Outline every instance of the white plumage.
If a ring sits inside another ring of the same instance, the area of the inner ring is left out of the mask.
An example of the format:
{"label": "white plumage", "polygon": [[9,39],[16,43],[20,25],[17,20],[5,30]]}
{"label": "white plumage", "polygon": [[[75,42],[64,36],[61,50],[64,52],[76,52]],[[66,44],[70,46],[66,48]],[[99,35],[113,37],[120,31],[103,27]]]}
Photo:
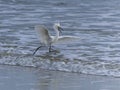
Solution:
{"label": "white plumage", "polygon": [[[60,25],[59,23],[55,23],[53,26],[54,30],[55,30],[56,34],[55,36],[51,36],[48,31],[46,27],[42,25],[36,25],[35,28],[36,31],[39,39],[43,46],[47,46],[49,47],[49,53],[51,50],[51,45],[58,44],[63,44],[70,43],[74,41],[78,40],[81,38],[74,36],[60,36],[61,29],[62,30],[63,30]],[[37,48],[33,54],[35,54],[38,49],[42,47],[42,46],[41,46]]]}

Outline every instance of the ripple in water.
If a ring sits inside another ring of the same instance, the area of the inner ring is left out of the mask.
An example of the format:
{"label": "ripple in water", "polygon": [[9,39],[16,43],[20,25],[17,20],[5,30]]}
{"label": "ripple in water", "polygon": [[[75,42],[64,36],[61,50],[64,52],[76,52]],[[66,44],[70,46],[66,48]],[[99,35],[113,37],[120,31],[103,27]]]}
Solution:
{"label": "ripple in water", "polygon": [[[72,72],[76,72],[88,74],[107,75],[119,77],[120,75],[120,66],[119,68],[120,60],[120,37],[119,39],[120,33],[119,28],[120,30],[119,22],[120,14],[118,6],[119,1],[101,1],[95,0],[93,2],[86,0],[85,1],[79,0],[74,1],[70,0],[69,2],[63,1],[54,0],[50,1],[46,0],[45,1],[35,0],[28,1],[24,0],[0,0],[0,37],[0,63],[3,64],[17,65],[26,66],[32,66],[52,70],[56,70]],[[63,34],[67,35],[71,35],[80,36],[81,40],[77,43],[68,45],[59,45],[54,48],[58,50],[58,52],[48,54],[45,48],[39,50],[36,56],[32,56],[34,49],[40,45],[36,36],[34,29],[34,25],[38,24],[42,24],[46,25],[50,32],[54,34],[51,26],[55,21],[60,21],[64,29]]]}

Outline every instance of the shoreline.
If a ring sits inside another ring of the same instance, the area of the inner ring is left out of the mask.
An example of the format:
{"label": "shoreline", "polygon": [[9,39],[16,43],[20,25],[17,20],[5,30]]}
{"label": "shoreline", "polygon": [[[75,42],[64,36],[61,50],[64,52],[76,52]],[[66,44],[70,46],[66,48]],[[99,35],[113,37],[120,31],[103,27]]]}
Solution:
{"label": "shoreline", "polygon": [[[73,73],[64,72],[54,71],[45,70],[37,68],[28,67],[10,66],[4,65],[0,65],[0,81],[1,79],[0,85],[0,89],[5,90],[13,90],[13,88],[19,90],[53,90],[87,90],[119,90],[120,88],[119,83],[120,85],[120,78],[109,77],[105,76],[87,75],[83,74]],[[8,86],[5,85],[7,84]]]}
{"label": "shoreline", "polygon": [[9,55],[5,55],[0,57],[0,64],[3,65],[19,66],[30,67],[34,67],[43,69],[47,70],[56,71],[69,72],[78,73],[94,75],[105,76],[110,76],[119,78],[120,77],[120,73],[119,68],[120,63],[115,62],[99,61],[95,60],[97,61],[84,60],[78,59],[69,59],[65,57],[62,57],[59,55],[50,54],[50,55],[47,53],[42,56],[38,56],[24,55],[11,55],[13,56]]}

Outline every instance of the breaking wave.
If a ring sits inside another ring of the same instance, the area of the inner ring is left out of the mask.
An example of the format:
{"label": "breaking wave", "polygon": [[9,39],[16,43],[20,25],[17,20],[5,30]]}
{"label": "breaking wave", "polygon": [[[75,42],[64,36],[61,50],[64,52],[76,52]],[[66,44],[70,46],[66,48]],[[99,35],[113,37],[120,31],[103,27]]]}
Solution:
{"label": "breaking wave", "polygon": [[2,56],[1,54],[0,60],[0,64],[11,65],[24,66],[35,67],[44,69],[53,70],[69,72],[72,72],[85,74],[102,75],[118,77],[120,77],[120,62],[106,61],[101,61],[93,60],[95,61],[87,60],[73,59],[69,59],[60,54],[51,53],[47,53],[41,56],[24,55],[4,55]]}

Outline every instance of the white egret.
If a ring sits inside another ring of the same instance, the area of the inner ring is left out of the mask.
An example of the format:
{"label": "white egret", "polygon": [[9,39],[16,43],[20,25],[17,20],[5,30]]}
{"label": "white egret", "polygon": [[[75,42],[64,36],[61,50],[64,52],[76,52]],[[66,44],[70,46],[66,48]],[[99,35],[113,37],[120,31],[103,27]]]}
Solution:
{"label": "white egret", "polygon": [[37,51],[38,49],[44,46],[48,46],[49,48],[49,52],[51,52],[51,45],[55,44],[59,44],[71,42],[71,40],[74,41],[72,40],[77,40],[81,38],[74,36],[60,36],[61,29],[62,30],[63,30],[60,25],[59,23],[55,23],[53,26],[54,30],[55,30],[56,34],[55,36],[50,36],[50,35],[46,27],[42,25],[37,25],[36,24],[35,29],[38,35],[40,41],[42,45],[43,46],[39,46],[35,51],[33,54],[34,55]]}

